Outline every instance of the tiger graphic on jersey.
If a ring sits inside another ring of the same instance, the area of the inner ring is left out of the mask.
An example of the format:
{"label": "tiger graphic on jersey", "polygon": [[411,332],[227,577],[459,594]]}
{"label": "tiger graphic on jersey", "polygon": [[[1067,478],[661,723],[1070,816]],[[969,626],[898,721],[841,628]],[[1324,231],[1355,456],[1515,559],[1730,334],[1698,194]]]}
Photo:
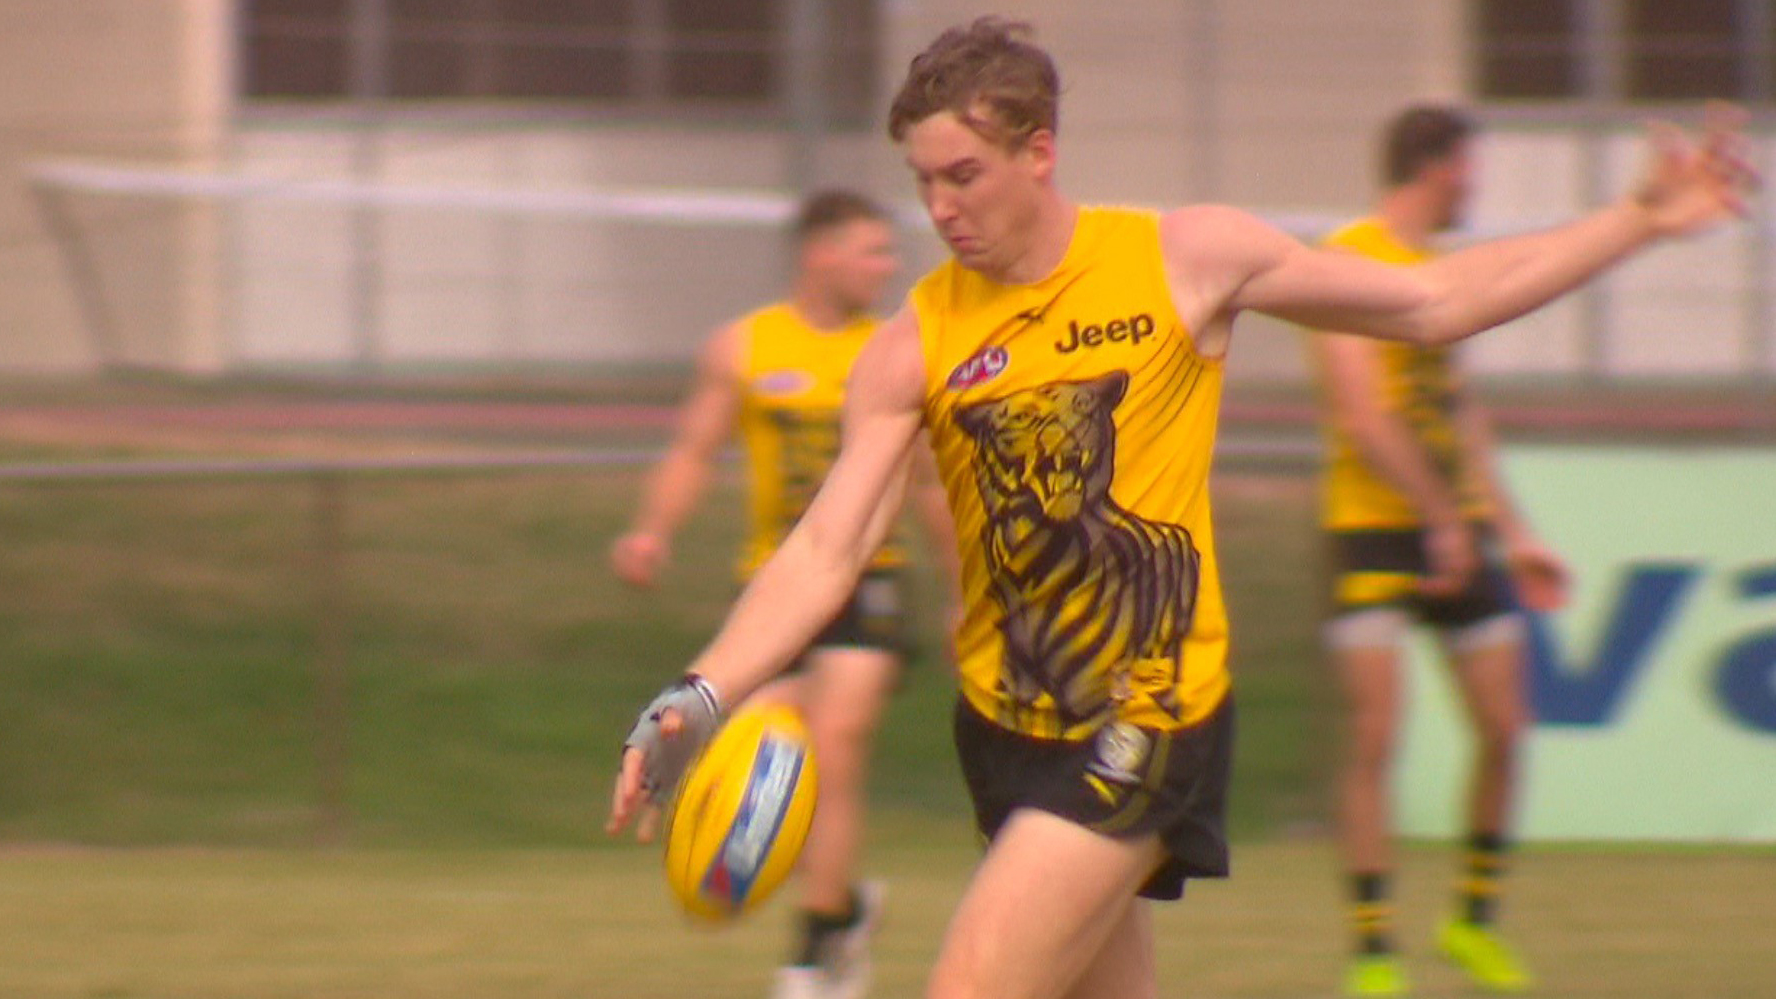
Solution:
{"label": "tiger graphic on jersey", "polygon": [[1111,497],[1116,429],[1111,415],[1128,388],[1129,374],[1121,369],[1091,380],[1055,382],[957,408],[956,424],[974,440],[976,483],[988,518],[982,538],[994,596],[1002,611],[999,626],[1006,652],[999,683],[1014,706],[1028,709],[1047,693],[1065,725],[1107,721],[1128,695],[1133,672],[1156,668],[1168,671],[1160,706],[1175,717],[1180,711],[1175,689],[1182,646],[1193,621],[1201,559],[1188,529],[1146,519],[1123,508]]}

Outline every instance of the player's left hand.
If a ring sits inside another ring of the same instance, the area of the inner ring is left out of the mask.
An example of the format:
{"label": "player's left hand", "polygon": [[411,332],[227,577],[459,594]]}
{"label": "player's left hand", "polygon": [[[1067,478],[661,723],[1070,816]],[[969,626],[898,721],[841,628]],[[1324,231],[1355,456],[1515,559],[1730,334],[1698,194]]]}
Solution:
{"label": "player's left hand", "polygon": [[1749,142],[1743,131],[1746,115],[1744,109],[1720,101],[1708,105],[1702,137],[1696,142],[1674,125],[1658,121],[1649,125],[1651,154],[1643,179],[1633,193],[1633,202],[1646,212],[1656,231],[1665,236],[1681,236],[1699,232],[1728,219],[1747,215],[1749,195],[1760,185],[1760,177],[1751,162]]}
{"label": "player's left hand", "polygon": [[1504,554],[1520,601],[1527,609],[1538,612],[1551,612],[1564,607],[1567,601],[1570,576],[1567,565],[1552,549],[1533,537],[1525,537],[1514,540],[1507,545]]}

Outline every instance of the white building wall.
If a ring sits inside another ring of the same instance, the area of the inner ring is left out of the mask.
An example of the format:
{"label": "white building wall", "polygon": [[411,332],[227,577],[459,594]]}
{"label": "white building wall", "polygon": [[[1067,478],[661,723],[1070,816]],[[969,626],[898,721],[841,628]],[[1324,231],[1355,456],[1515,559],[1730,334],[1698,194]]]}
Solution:
{"label": "white building wall", "polygon": [[[96,348],[65,258],[31,185],[31,166],[47,157],[127,158],[183,166],[211,164],[220,148],[227,114],[226,0],[185,0],[148,3],[141,0],[0,0],[0,131],[0,267],[0,372],[47,373],[89,370],[96,361]],[[119,300],[138,302],[157,319],[152,325],[138,324],[139,337],[116,345],[128,360],[156,366],[212,367],[217,363],[216,306],[211,275],[216,252],[212,218],[182,205],[145,213],[139,208],[125,221],[112,212],[78,213],[91,255]]]}
{"label": "white building wall", "polygon": [[[116,206],[79,203],[133,362],[201,371],[232,365],[405,365],[682,362],[711,325],[778,293],[785,268],[781,240],[772,230],[551,221],[438,210],[385,212],[369,225],[348,210],[260,203],[224,213],[161,204],[150,225],[109,226]],[[1061,182],[1077,199],[1167,206],[1205,198],[1332,223],[1364,211],[1373,193],[1375,131],[1404,102],[1459,93],[1465,56],[1460,0],[1193,0],[1130,0],[1107,6],[1036,0],[1020,5],[1062,67]],[[225,0],[149,4],[112,0],[56,5],[0,0],[13,61],[0,60],[0,112],[21,135],[47,120],[49,140],[22,144],[10,160],[16,181],[33,159],[64,154],[203,168],[227,147],[231,168],[270,178],[352,178],[363,153],[352,129],[295,116],[257,115],[228,135]],[[1612,375],[1717,377],[1776,362],[1770,333],[1752,328],[1747,279],[1770,265],[1742,231],[1637,260],[1594,292],[1475,342],[1468,351],[1484,373],[1570,374],[1598,361]],[[469,125],[435,119],[393,127],[375,150],[375,181],[546,191],[615,186],[783,189],[792,170],[792,137],[759,129],[574,123]],[[92,366],[92,335],[61,257],[19,182],[0,194],[0,221],[30,233],[1,271],[0,367],[12,370]],[[1483,186],[1473,217],[1482,229],[1569,216],[1587,202],[1587,140],[1565,129],[1508,124],[1491,129],[1481,143]],[[819,178],[910,206],[912,190],[898,152],[876,130],[827,140],[816,158]],[[941,29],[992,7],[955,0],[883,0],[883,107],[909,59]],[[1237,379],[1294,381],[1306,376],[1298,332],[1257,320],[1241,330],[1230,370]],[[1604,153],[1611,191],[1627,183],[1635,139],[1624,133]],[[914,271],[938,260],[936,243],[915,224],[906,240]],[[1606,342],[1589,339],[1595,318],[1608,322]]]}

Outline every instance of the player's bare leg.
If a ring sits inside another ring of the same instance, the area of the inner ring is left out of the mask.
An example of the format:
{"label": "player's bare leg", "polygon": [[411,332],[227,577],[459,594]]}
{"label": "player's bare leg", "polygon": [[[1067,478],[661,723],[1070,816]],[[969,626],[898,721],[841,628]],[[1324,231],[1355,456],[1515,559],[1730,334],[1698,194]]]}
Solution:
{"label": "player's bare leg", "polygon": [[802,926],[792,963],[779,973],[779,995],[819,992],[823,999],[847,999],[865,994],[870,974],[868,946],[881,905],[879,886],[857,882],[864,837],[868,770],[874,734],[901,667],[897,655],[870,649],[819,649],[810,655],[800,692],[820,777],[818,804],[800,862]]}
{"label": "player's bare leg", "polygon": [[[1347,994],[1380,996],[1404,994],[1410,987],[1394,950],[1391,881],[1394,865],[1389,798],[1389,785],[1404,692],[1397,629],[1394,622],[1375,617],[1371,624],[1381,625],[1371,640],[1362,640],[1363,628],[1349,629],[1334,644],[1332,654],[1348,704],[1346,748],[1339,778],[1339,821],[1342,858],[1349,880],[1349,915],[1355,939],[1354,953],[1345,975],[1344,989]],[[1371,615],[1398,614],[1389,608],[1359,613]]]}
{"label": "player's bare leg", "polygon": [[1469,789],[1468,839],[1463,873],[1458,890],[1458,913],[1442,927],[1439,942],[1442,951],[1482,986],[1496,991],[1513,992],[1528,988],[1533,980],[1521,961],[1495,933],[1496,899],[1502,875],[1514,800],[1520,749],[1529,720],[1524,645],[1520,620],[1514,616],[1503,616],[1467,628],[1450,638],[1457,679],[1474,728],[1476,749],[1472,782]]}
{"label": "player's bare leg", "polygon": [[1469,790],[1469,821],[1471,830],[1502,833],[1510,827],[1519,751],[1529,720],[1525,670],[1525,650],[1519,629],[1514,628],[1492,640],[1453,650],[1456,677],[1476,735],[1476,751],[1472,784]]}
{"label": "player's bare leg", "polygon": [[1340,841],[1344,862],[1349,870],[1363,872],[1389,871],[1395,865],[1391,840],[1388,787],[1397,737],[1404,683],[1400,673],[1399,653],[1392,647],[1341,648],[1333,654],[1348,705],[1346,747],[1340,770]]}
{"label": "player's bare leg", "polygon": [[[1081,986],[1087,973],[1110,974],[1097,966],[1113,933],[1126,928],[1132,898],[1161,860],[1161,848],[1155,835],[1129,840],[1112,839],[1048,813],[1023,808],[1012,815],[1001,829],[975,875],[947,931],[926,992],[929,999],[1059,999]],[[1147,961],[1128,971],[1131,978],[1147,983],[1153,976],[1150,947],[1128,953],[1119,941],[1117,955]],[[1151,996],[1150,983],[1125,994]]]}
{"label": "player's bare leg", "polygon": [[1119,925],[1113,929],[1094,959],[1066,994],[1067,999],[1104,999],[1111,996],[1120,999],[1157,999],[1158,991],[1151,908],[1153,904],[1141,898],[1131,898]]}

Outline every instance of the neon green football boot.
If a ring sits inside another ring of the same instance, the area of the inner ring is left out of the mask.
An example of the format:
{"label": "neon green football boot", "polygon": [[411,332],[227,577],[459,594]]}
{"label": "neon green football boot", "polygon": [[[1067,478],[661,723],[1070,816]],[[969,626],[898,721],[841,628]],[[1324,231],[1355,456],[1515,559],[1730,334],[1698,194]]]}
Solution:
{"label": "neon green football boot", "polygon": [[1403,996],[1409,992],[1409,983],[1402,964],[1397,956],[1392,954],[1360,954],[1353,957],[1346,970],[1343,991],[1346,996],[1367,997]]}
{"label": "neon green football boot", "polygon": [[1490,991],[1501,993],[1519,993],[1527,991],[1533,984],[1533,978],[1516,954],[1490,927],[1453,918],[1444,924],[1438,937],[1438,945],[1442,955],[1466,972],[1474,983]]}

